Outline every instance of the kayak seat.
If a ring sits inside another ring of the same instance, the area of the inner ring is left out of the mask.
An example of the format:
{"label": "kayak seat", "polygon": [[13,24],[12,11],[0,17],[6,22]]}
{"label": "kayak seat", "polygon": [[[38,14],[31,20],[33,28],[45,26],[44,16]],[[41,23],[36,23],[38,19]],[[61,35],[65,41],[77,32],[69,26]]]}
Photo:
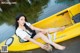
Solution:
{"label": "kayak seat", "polygon": [[19,41],[21,43],[29,42],[30,41],[26,41],[22,40],[18,35]]}
{"label": "kayak seat", "polygon": [[80,22],[80,13],[76,14],[74,17],[73,15],[72,21],[73,19],[75,23],[76,23]]}

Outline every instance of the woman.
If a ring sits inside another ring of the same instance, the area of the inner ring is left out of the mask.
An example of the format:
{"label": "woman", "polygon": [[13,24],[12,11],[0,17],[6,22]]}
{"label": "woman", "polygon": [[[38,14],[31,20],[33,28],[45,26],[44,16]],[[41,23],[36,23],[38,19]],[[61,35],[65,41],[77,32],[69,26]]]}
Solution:
{"label": "woman", "polygon": [[[37,28],[33,26],[29,23],[24,15],[20,14],[16,17],[16,32],[17,36],[18,36],[25,41],[30,41],[38,45],[39,45],[43,50],[45,45],[41,43],[36,41],[35,39],[40,38],[47,43],[55,47],[56,49],[63,50],[65,49],[65,47],[60,45],[53,42],[51,43],[48,39],[44,34],[48,32],[55,32],[63,29],[63,27],[59,28],[53,28],[53,30],[51,30],[51,31],[47,29],[43,29]],[[38,31],[38,33],[34,32],[37,31]]]}

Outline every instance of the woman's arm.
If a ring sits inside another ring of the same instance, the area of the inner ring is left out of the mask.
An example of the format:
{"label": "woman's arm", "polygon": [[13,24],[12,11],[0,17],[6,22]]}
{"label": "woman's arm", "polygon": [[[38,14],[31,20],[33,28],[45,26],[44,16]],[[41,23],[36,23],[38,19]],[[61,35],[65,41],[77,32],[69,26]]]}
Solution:
{"label": "woman's arm", "polygon": [[30,28],[34,30],[39,31],[45,33],[47,33],[46,29],[43,29],[35,27],[31,25]]}
{"label": "woman's arm", "polygon": [[43,29],[42,29],[35,27],[31,25],[30,28],[34,30],[43,31],[45,30]]}

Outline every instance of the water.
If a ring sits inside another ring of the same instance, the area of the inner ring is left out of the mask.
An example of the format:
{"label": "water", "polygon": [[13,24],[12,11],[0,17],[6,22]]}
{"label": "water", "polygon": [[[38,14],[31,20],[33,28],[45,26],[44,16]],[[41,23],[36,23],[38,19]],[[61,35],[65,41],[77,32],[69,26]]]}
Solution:
{"label": "water", "polygon": [[[0,43],[6,39],[7,39],[12,36],[15,32],[15,25],[14,27],[15,22],[15,18],[18,13],[22,13],[26,15],[27,18],[30,23],[34,23],[41,20],[46,18],[47,17],[51,16],[51,15],[56,13],[75,4],[80,3],[80,0],[28,0],[30,1],[24,0],[25,1],[21,0],[16,0],[17,4],[13,4],[9,5],[7,4],[0,4],[0,10],[1,8],[0,15]],[[54,49],[52,53],[54,52],[55,53],[80,53],[80,51],[76,48],[79,48],[80,44],[79,42],[80,38],[78,37],[76,38],[62,43],[60,43],[68,47],[68,49],[64,51],[58,51]],[[35,49],[37,50],[28,51],[20,52],[22,53],[26,53],[24,52],[29,53],[38,53],[36,52],[40,51],[40,53],[45,53],[47,52],[41,49]],[[72,42],[73,40],[73,44]]]}
{"label": "water", "polygon": [[47,7],[43,8],[41,12],[42,12],[38,18],[38,20],[41,20],[47,17],[56,13],[60,11],[73,5],[80,2],[79,0],[50,0],[46,6]]}

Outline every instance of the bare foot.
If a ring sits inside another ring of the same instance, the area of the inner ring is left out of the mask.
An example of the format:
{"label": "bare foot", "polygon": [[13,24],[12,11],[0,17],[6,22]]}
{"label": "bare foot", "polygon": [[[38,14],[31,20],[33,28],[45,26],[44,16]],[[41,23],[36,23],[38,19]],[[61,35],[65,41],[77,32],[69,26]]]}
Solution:
{"label": "bare foot", "polygon": [[59,29],[62,30],[66,29],[65,28],[65,26],[63,26]]}
{"label": "bare foot", "polygon": [[67,47],[59,45],[56,47],[55,46],[56,49],[63,50]]}
{"label": "bare foot", "polygon": [[62,46],[56,49],[63,50],[67,47],[64,46]]}

